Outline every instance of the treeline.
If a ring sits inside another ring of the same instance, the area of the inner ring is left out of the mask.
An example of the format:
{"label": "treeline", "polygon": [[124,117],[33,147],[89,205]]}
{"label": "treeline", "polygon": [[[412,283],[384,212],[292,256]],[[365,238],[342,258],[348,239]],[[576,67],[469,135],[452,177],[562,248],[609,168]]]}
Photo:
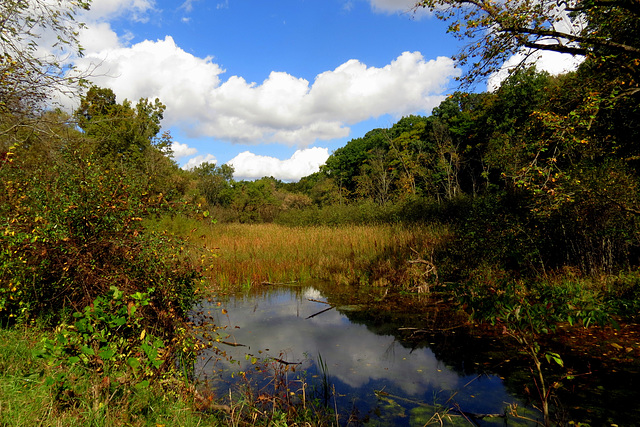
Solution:
{"label": "treeline", "polygon": [[295,225],[349,222],[440,221],[451,225],[457,242],[450,242],[446,253],[464,269],[481,264],[494,265],[522,274],[545,274],[561,268],[574,268],[585,274],[608,274],[635,270],[639,264],[638,220],[640,213],[639,177],[640,155],[638,144],[640,111],[637,96],[605,95],[602,90],[608,82],[586,62],[578,71],[555,77],[531,68],[513,73],[495,92],[475,93],[456,92],[445,100],[428,117],[406,116],[388,129],[376,129],[336,150],[319,172],[288,184],[268,177],[254,182],[233,182],[228,166],[205,165],[192,171],[201,195],[221,219],[244,221],[272,221]]}
{"label": "treeline", "polygon": [[[61,225],[73,232],[105,237],[106,233],[142,233],[138,218],[179,212],[225,222],[275,222],[287,225],[304,225],[358,223],[446,223],[452,235],[430,256],[437,262],[443,280],[465,280],[485,268],[496,269],[514,277],[543,277],[563,271],[589,276],[634,274],[639,264],[638,218],[640,214],[638,127],[639,110],[637,96],[604,96],[601,88],[609,84],[586,62],[578,71],[555,77],[531,68],[515,72],[494,92],[475,93],[457,92],[445,99],[429,117],[406,116],[387,129],[375,129],[335,151],[320,171],[291,184],[267,177],[254,181],[234,181],[232,166],[206,163],[185,172],[172,158],[170,134],[161,130],[160,124],[165,107],[159,100],[118,101],[110,89],[90,87],[73,117],[59,111],[45,111],[36,115],[3,114],[2,172],[4,191],[1,199],[8,234],[19,224],[28,232],[22,239],[52,243],[50,232],[63,239]],[[83,293],[82,305],[109,289],[105,285]],[[33,249],[42,253],[40,268],[46,269],[55,250]],[[43,311],[42,298],[33,296],[34,310]],[[52,295],[59,292],[58,284],[51,289]],[[624,288],[635,294],[635,285]]]}
{"label": "treeline", "polygon": [[440,104],[430,117],[405,117],[389,129],[377,129],[337,150],[328,160],[322,171],[301,181],[298,186],[318,204],[328,198],[346,203],[371,200],[382,206],[392,204],[404,206],[400,218],[426,221],[439,220],[452,224],[456,233],[461,261],[473,263],[495,263],[510,270],[542,274],[568,265],[586,273],[609,273],[636,268],[638,264],[638,217],[640,213],[638,137],[640,112],[637,97],[603,93],[609,77],[599,75],[587,61],[578,71],[557,77],[527,69],[514,73],[493,93],[455,93]]}

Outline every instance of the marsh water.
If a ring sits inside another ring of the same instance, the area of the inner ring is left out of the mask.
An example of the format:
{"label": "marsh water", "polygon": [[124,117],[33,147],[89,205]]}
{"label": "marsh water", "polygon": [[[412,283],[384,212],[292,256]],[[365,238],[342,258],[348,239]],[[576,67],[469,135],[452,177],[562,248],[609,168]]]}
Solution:
{"label": "marsh water", "polygon": [[[200,302],[193,310],[193,319],[202,325],[204,340],[212,342],[212,347],[201,352],[195,367],[195,374],[200,383],[219,396],[250,390],[257,396],[268,396],[278,393],[299,400],[316,401],[338,411],[342,424],[391,425],[423,425],[440,417],[449,425],[535,425],[534,421],[503,416],[512,408],[517,408],[518,414],[536,420],[542,419],[536,408],[529,363],[508,339],[488,336],[480,337],[467,330],[464,320],[458,317],[441,301],[392,298],[382,292],[344,288],[335,289],[322,282],[301,286],[263,286],[249,293],[214,297]],[[598,388],[611,386],[604,380],[580,386],[596,388],[568,395],[580,398],[578,403],[570,402],[563,406],[567,422],[587,416],[594,426],[606,420],[608,426],[616,421],[606,412],[619,413],[604,396],[612,390],[598,394]],[[638,403],[637,374],[625,375],[617,404],[634,406]],[[639,413],[637,408],[626,406],[622,425],[629,425]]]}

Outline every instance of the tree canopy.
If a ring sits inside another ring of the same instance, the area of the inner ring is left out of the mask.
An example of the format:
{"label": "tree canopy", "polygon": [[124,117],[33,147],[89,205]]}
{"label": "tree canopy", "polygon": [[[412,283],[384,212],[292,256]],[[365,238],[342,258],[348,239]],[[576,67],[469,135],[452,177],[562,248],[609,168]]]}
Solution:
{"label": "tree canopy", "polygon": [[125,99],[121,104],[117,104],[114,92],[110,89],[93,86],[82,99],[81,103],[75,114],[79,126],[85,131],[86,135],[95,139],[97,144],[96,150],[99,155],[136,161],[143,155],[148,148],[156,145],[161,149],[167,149],[167,142],[156,138],[161,129],[160,122],[166,107],[157,98],[152,102],[147,99],[140,99],[135,106],[129,101]]}
{"label": "tree canopy", "polygon": [[468,43],[456,57],[460,65],[469,65],[468,72],[462,79],[467,83],[474,83],[498,71],[509,57],[517,53],[528,55],[536,51],[551,51],[582,56],[597,62],[611,64],[607,69],[616,69],[615,75],[627,76],[620,83],[633,92],[638,91],[638,66],[640,62],[640,5],[634,0],[530,0],[505,1],[483,0],[420,0],[414,8],[429,8],[438,18],[450,22],[448,31]]}
{"label": "tree canopy", "polygon": [[[82,55],[82,49],[78,41],[78,30],[84,25],[76,20],[78,12],[89,8],[91,1],[43,0],[3,0],[0,5],[0,113],[8,112],[24,114],[37,107],[41,107],[43,102],[49,100],[49,96],[56,91],[71,91],[83,82],[83,75],[70,73],[73,67],[64,62],[71,55]],[[42,43],[45,31],[54,35],[53,42],[49,45]]]}

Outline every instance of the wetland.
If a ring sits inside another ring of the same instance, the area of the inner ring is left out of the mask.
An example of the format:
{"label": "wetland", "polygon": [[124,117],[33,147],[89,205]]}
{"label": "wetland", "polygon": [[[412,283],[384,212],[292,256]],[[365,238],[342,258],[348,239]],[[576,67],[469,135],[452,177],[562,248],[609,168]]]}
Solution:
{"label": "wetland", "polygon": [[[195,376],[200,384],[220,396],[249,392],[262,399],[284,396],[299,405],[302,399],[319,403],[334,411],[341,425],[437,425],[441,421],[446,425],[539,425],[543,420],[530,360],[515,341],[483,325],[475,324],[444,301],[424,296],[391,295],[382,289],[337,286],[325,281],[314,281],[299,285],[262,285],[245,292],[217,295],[199,302],[190,315],[213,344],[199,354],[195,367]],[[565,360],[565,367],[548,365],[545,375],[556,382],[552,403],[553,415],[565,423],[580,422],[596,425],[634,425],[640,414],[634,403],[640,396],[638,389],[639,373],[631,366],[614,369],[592,355],[575,356],[577,348],[560,350]],[[549,345],[558,350],[557,343]]]}

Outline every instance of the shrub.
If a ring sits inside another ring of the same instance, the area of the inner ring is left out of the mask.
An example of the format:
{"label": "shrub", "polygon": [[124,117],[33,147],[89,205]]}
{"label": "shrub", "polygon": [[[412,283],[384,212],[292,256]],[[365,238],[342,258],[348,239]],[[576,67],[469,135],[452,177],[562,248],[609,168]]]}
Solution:
{"label": "shrub", "polygon": [[50,164],[20,164],[18,152],[9,165],[0,168],[0,232],[3,236],[0,246],[0,320],[4,322],[41,317],[56,322],[75,311],[81,311],[115,286],[128,295],[155,289],[145,310],[145,320],[150,328],[171,334],[173,318],[182,316],[188,308],[193,294],[193,283],[197,276],[182,253],[183,246],[179,241],[160,234],[146,233],[141,223],[143,217],[171,209],[162,194],[153,194],[144,180],[131,177],[126,171],[74,152],[61,150]]}

